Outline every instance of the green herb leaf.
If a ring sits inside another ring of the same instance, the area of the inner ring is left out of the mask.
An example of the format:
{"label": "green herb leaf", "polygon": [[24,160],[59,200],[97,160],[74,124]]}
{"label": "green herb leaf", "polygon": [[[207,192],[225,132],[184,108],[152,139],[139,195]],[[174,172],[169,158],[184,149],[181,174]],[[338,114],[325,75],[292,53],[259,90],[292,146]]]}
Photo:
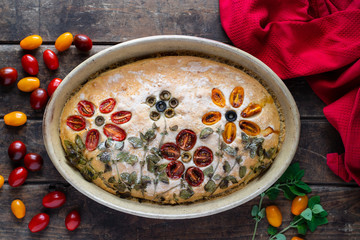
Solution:
{"label": "green herb leaf", "polygon": [[279,240],[286,240],[286,238],[284,234],[279,234],[281,233],[277,234],[274,236],[274,239]]}
{"label": "green herb leaf", "polygon": [[223,178],[219,185],[220,188],[222,189],[226,189],[228,187],[229,183],[229,181],[225,178]]}
{"label": "green herb leaf", "polygon": [[315,222],[317,226],[323,225],[328,223],[328,221],[326,217],[316,217],[315,215],[314,219],[314,223]]}
{"label": "green herb leaf", "polygon": [[235,157],[237,154],[237,153],[236,149],[227,145],[226,145],[224,149],[223,150],[224,152],[231,156]]}
{"label": "green herb leaf", "polygon": [[185,189],[181,190],[179,196],[182,198],[186,200],[192,197],[194,193],[190,188]]}
{"label": "green herb leaf", "polygon": [[315,214],[319,214],[325,211],[321,205],[319,204],[315,204],[312,209],[312,212]]}
{"label": "green herb leaf", "polygon": [[151,141],[156,138],[156,134],[154,130],[155,129],[151,129],[149,130],[145,133],[145,137],[146,141],[150,142]]}
{"label": "green herb leaf", "polygon": [[116,141],[114,145],[114,148],[117,150],[122,150],[123,149],[125,144],[124,145],[124,141]]}
{"label": "green herb leaf", "polygon": [[160,181],[166,184],[169,184],[169,179],[166,173],[167,172],[162,172],[161,174],[160,172],[159,179]]}
{"label": "green herb leaf", "polygon": [[121,180],[125,181],[123,182],[128,182],[128,181],[130,174],[126,172],[124,172],[120,174]]}
{"label": "green herb leaf", "polygon": [[166,169],[167,165],[168,164],[162,164],[157,166],[157,171],[160,172],[161,172]]}
{"label": "green herb leaf", "polygon": [[137,175],[136,171],[134,171],[129,175],[128,179],[128,183],[131,185],[135,184],[137,180]]}
{"label": "green herb leaf", "polygon": [[306,235],[307,231],[308,228],[306,223],[301,223],[303,224],[298,224],[297,226],[297,230],[299,234],[304,235]]}
{"label": "green herb leaf", "polygon": [[252,208],[251,212],[251,216],[254,217],[256,217],[258,215],[259,209],[258,205],[254,205]]}
{"label": "green herb leaf", "polygon": [[261,219],[265,217],[265,210],[266,212],[265,208],[262,208],[258,213],[258,215]]}
{"label": "green herb leaf", "polygon": [[221,175],[217,174],[212,178],[216,181],[217,181],[221,179]]}
{"label": "green herb leaf", "polygon": [[300,180],[299,178],[299,182],[295,183],[296,187],[297,187],[303,190],[304,193],[309,193],[311,192],[311,188],[305,183],[301,181]]}
{"label": "green herb leaf", "polygon": [[320,196],[314,196],[310,198],[308,204],[308,206],[311,210],[315,205],[316,204],[320,204]]}
{"label": "green herb leaf", "polygon": [[97,156],[101,162],[106,163],[110,162],[111,157],[111,153],[106,151],[102,152],[99,154]]}
{"label": "green herb leaf", "polygon": [[204,128],[200,133],[200,134],[199,138],[201,139],[205,139],[213,133],[214,131],[212,128],[208,127]]}
{"label": "green herb leaf", "polygon": [[237,179],[233,176],[231,175],[227,176],[226,175],[226,179],[234,184],[238,183]]}
{"label": "green herb leaf", "polygon": [[308,221],[311,221],[312,217],[312,212],[310,208],[308,208],[304,210],[300,215],[301,216]]}
{"label": "green herb leaf", "polygon": [[206,192],[211,192],[211,193],[215,191],[216,187],[216,185],[214,181],[213,180],[209,180],[204,187],[204,188]]}
{"label": "green herb leaf", "polygon": [[271,235],[275,235],[278,231],[278,229],[277,228],[270,225],[269,225],[267,229],[268,234]]}
{"label": "green herb leaf", "polygon": [[80,150],[85,150],[85,145],[82,140],[80,136],[78,135],[76,135],[75,140],[76,145],[77,145]]}
{"label": "green herb leaf", "polygon": [[238,164],[239,164],[243,161],[242,156],[236,156],[236,158],[235,159]]}
{"label": "green herb leaf", "polygon": [[203,170],[204,175],[208,177],[211,177],[213,175],[214,171],[212,164],[211,166],[210,166]]}
{"label": "green herb leaf", "polygon": [[228,161],[225,161],[224,165],[223,166],[223,170],[226,172],[224,173],[229,173],[231,171],[231,167]]}
{"label": "green herb leaf", "polygon": [[304,196],[305,194],[306,193],[301,192],[301,188],[299,192],[299,190],[296,186],[292,185],[293,186],[289,186],[290,191],[295,195],[300,196]]}
{"label": "green herb leaf", "polygon": [[274,200],[278,197],[279,193],[279,190],[274,188],[271,189],[265,192],[268,197],[270,200]]}
{"label": "green herb leaf", "polygon": [[108,181],[110,183],[114,183],[115,181],[115,177],[113,176],[109,178]]}
{"label": "green herb leaf", "polygon": [[138,162],[138,157],[135,155],[129,155],[129,158],[125,159],[125,162],[133,166]]}
{"label": "green herb leaf", "polygon": [[139,139],[141,138],[135,137],[129,137],[128,140],[132,146],[136,149],[143,147],[143,142],[144,144],[143,140]]}
{"label": "green herb leaf", "polygon": [[241,166],[239,169],[239,177],[242,178],[246,175],[247,170],[246,166]]}

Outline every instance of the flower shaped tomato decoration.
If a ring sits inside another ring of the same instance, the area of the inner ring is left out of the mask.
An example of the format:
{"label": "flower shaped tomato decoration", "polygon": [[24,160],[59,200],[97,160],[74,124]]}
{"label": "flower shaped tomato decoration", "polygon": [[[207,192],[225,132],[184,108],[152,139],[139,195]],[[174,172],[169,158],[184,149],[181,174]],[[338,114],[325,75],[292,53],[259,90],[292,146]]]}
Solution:
{"label": "flower shaped tomato decoration", "polygon": [[[98,127],[103,126],[103,133],[109,138],[115,141],[123,141],[126,137],[126,131],[117,125],[123,124],[129,121],[132,117],[132,113],[128,111],[119,111],[111,114],[111,123],[105,123],[105,118],[100,115],[96,117],[94,122]],[[78,103],[77,107],[78,111],[81,115],[72,115],[67,118],[67,125],[75,131],[80,131],[86,128],[86,122],[85,117],[92,117],[95,113],[95,105],[89,101],[83,100]],[[99,142],[100,136],[100,132],[96,129],[91,129],[87,132],[86,137],[85,146],[88,151],[94,151],[97,147]],[[116,99],[110,98],[101,102],[99,106],[99,112],[103,114],[107,114],[112,112],[116,104]]]}
{"label": "flower shaped tomato decoration", "polygon": [[[234,110],[230,110],[226,112],[225,117],[227,121],[225,128],[222,134],[224,142],[228,144],[232,143],[236,137],[236,126],[234,123],[237,119],[237,114]],[[252,136],[256,136],[260,134],[261,130],[259,126],[255,123],[251,121],[242,119],[239,122],[239,128],[243,131],[248,135]],[[242,105],[244,98],[244,89],[239,86],[234,88],[230,95],[229,100],[230,103],[233,108],[238,108]],[[254,103],[250,103],[241,113],[239,117],[248,118],[254,116],[258,114],[262,111],[262,107],[258,104]],[[220,121],[222,116],[221,112],[215,111],[210,111],[202,116],[202,122],[206,125],[212,125]],[[213,88],[212,91],[211,97],[214,104],[222,108],[226,107],[226,100],[224,94],[218,88]],[[264,137],[270,134],[275,131],[270,127],[267,127],[264,132]]]}

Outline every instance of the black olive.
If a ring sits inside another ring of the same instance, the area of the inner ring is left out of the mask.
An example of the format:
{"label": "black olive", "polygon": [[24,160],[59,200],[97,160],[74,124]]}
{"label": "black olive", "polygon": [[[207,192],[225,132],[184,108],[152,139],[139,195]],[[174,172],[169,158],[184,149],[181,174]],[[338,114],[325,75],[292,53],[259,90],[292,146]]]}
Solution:
{"label": "black olive", "polygon": [[146,98],[146,104],[150,106],[150,107],[154,106],[156,102],[156,98],[154,96],[150,96]]}
{"label": "black olive", "polygon": [[190,152],[183,152],[181,156],[183,162],[187,163],[188,162],[192,159],[192,156]]}
{"label": "black olive", "polygon": [[156,121],[160,119],[160,113],[155,111],[152,111],[150,114],[150,118],[154,121]]}
{"label": "black olive", "polygon": [[102,126],[104,124],[105,120],[103,116],[97,116],[95,119],[95,124],[98,126]]}
{"label": "black olive", "polygon": [[230,110],[226,112],[225,117],[227,121],[232,122],[233,122],[237,119],[237,115],[235,111],[231,110]]}
{"label": "black olive", "polygon": [[170,98],[169,105],[172,109],[173,108],[177,107],[179,103],[179,102],[176,98],[172,98],[171,100]]}
{"label": "black olive", "polygon": [[169,91],[165,90],[161,92],[160,95],[160,99],[166,101],[170,99],[171,97],[171,93]]}
{"label": "black olive", "polygon": [[166,109],[165,113],[165,117],[169,118],[173,118],[171,117],[175,116],[175,112],[174,109],[170,108],[169,108],[167,109]]}
{"label": "black olive", "polygon": [[158,101],[156,104],[156,108],[158,112],[164,112],[166,110],[167,106],[165,102],[163,101]]}

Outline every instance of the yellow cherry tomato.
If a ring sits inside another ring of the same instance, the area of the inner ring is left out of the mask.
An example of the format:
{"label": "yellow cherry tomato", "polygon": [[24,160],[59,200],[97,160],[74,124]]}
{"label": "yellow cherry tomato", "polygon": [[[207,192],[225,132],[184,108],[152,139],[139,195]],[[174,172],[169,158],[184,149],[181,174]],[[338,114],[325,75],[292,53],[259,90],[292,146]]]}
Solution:
{"label": "yellow cherry tomato", "polygon": [[11,205],[11,209],[16,218],[21,219],[25,216],[26,210],[24,203],[20,200],[18,199],[16,199],[12,201]]}
{"label": "yellow cherry tomato", "polygon": [[0,190],[4,184],[4,178],[1,174],[0,177]]}
{"label": "yellow cherry tomato", "polygon": [[32,50],[37,48],[42,44],[42,40],[41,36],[37,35],[32,35],[23,39],[20,43],[20,47],[23,49],[28,50]]}
{"label": "yellow cherry tomato", "polygon": [[25,77],[20,80],[17,85],[19,90],[23,91],[24,92],[31,92],[40,87],[40,82],[38,78],[36,77]]}
{"label": "yellow cherry tomato", "polygon": [[304,239],[296,236],[294,238],[293,236],[291,240],[304,240]]}
{"label": "yellow cherry tomato", "polygon": [[282,215],[278,207],[274,205],[272,205],[267,207],[266,208],[266,216],[268,221],[271,226],[275,227],[279,227],[282,223]]}
{"label": "yellow cherry tomato", "polygon": [[14,111],[9,113],[4,116],[4,121],[6,125],[13,126],[20,126],[26,123],[27,119],[27,116],[22,112],[18,111]]}
{"label": "yellow cherry tomato", "polygon": [[67,50],[71,45],[73,41],[73,35],[69,32],[65,32],[58,37],[55,42],[55,48],[59,51],[61,52]]}
{"label": "yellow cherry tomato", "polygon": [[308,198],[305,194],[304,196],[298,196],[293,199],[291,209],[292,214],[296,215],[296,216],[301,214],[307,207],[308,203]]}

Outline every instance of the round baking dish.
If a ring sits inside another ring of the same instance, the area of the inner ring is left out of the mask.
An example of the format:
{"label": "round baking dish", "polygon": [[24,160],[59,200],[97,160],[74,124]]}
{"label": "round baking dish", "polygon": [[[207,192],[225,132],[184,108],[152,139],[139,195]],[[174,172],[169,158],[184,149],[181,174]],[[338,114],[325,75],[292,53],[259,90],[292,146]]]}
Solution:
{"label": "round baking dish", "polygon": [[[201,217],[221,212],[238,206],[254,198],[271,186],[282,174],[291,162],[297,148],[300,132],[300,123],[298,110],[292,95],[279,77],[261,61],[247,53],[223,43],[201,38],[185,36],[170,36],[152,36],[129,41],[113,46],[94,55],[82,63],[69,73],[54,93],[46,108],[43,121],[43,136],[48,155],[59,172],[73,187],[90,198],[106,206],[123,212],[145,217],[163,219],[181,219]],[[62,147],[59,135],[59,123],[62,110],[70,95],[93,74],[106,68],[113,64],[125,61],[134,58],[140,58],[162,52],[172,52],[175,51],[184,51],[195,52],[205,55],[209,55],[221,58],[242,66],[253,72],[262,79],[267,87],[271,90],[278,100],[281,106],[286,128],[285,138],[281,148],[275,160],[266,172],[249,183],[246,187],[226,196],[212,200],[186,205],[180,205],[172,206],[155,204],[124,199],[118,197],[85,180],[80,173],[67,164],[64,151]]]}

